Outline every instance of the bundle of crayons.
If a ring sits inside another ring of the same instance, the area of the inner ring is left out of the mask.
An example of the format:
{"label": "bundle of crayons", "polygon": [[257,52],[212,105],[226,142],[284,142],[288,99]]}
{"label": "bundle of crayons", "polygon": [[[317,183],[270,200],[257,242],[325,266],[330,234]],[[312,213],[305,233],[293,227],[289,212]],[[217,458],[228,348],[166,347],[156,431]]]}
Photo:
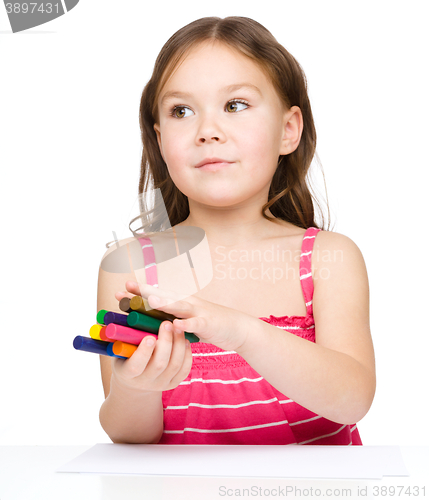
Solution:
{"label": "bundle of crayons", "polygon": [[[76,336],[73,342],[74,349],[126,359],[134,353],[143,338],[149,335],[156,338],[161,324],[165,320],[173,321],[175,317],[169,314],[153,309],[146,311],[143,300],[140,296],[136,296],[131,299],[124,298],[120,300],[119,307],[125,314],[102,310],[97,313],[97,323],[90,328],[90,337]],[[185,338],[191,342],[199,342],[199,338],[191,333],[185,332]]]}

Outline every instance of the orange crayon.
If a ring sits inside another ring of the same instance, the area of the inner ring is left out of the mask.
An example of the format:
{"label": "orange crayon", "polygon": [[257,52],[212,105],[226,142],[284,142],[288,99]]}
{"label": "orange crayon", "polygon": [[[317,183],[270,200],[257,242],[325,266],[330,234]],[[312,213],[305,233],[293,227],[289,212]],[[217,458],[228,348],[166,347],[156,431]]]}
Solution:
{"label": "orange crayon", "polygon": [[138,346],[134,345],[120,341],[115,341],[112,347],[112,350],[115,355],[119,355],[123,357],[129,358],[136,351],[137,347]]}

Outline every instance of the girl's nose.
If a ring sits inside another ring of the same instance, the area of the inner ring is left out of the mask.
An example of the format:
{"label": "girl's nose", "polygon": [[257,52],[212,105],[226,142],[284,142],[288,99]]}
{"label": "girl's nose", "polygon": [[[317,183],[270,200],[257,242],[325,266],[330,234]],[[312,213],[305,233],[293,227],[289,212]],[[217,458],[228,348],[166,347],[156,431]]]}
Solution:
{"label": "girl's nose", "polygon": [[225,139],[225,134],[218,123],[212,118],[206,117],[206,119],[202,121],[198,130],[196,138],[199,144],[207,142],[223,142]]}
{"label": "girl's nose", "polygon": [[[211,139],[211,141],[218,141],[220,140],[219,137],[215,136],[214,135]],[[199,142],[205,143],[207,139],[204,137],[200,137],[199,140]]]}

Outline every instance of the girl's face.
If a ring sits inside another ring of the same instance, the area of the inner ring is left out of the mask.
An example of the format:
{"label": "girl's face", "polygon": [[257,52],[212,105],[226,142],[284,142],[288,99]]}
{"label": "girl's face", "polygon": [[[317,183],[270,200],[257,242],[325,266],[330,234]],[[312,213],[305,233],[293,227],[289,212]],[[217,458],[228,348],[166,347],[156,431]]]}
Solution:
{"label": "girl's face", "polygon": [[[302,117],[300,109],[296,107],[286,110],[269,79],[253,61],[240,53],[220,43],[205,43],[194,48],[176,69],[161,91],[158,102],[159,123],[154,126],[162,156],[167,165],[171,178],[179,190],[188,197],[189,202],[216,207],[238,206],[254,202],[261,206],[267,201],[270,184],[277,167],[279,156],[292,152],[298,145],[302,130]],[[198,167],[203,163],[215,159],[220,160],[209,166]]]}

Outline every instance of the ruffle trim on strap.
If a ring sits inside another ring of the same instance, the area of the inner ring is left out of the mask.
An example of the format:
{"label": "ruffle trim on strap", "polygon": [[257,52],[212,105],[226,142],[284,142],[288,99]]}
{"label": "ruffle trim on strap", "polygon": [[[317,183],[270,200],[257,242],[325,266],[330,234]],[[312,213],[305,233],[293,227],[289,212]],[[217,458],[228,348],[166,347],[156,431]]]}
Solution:
{"label": "ruffle trim on strap", "polygon": [[312,342],[315,342],[315,327],[314,318],[312,315],[302,316],[286,316],[278,317],[271,315],[268,319],[263,317],[258,318],[272,325],[293,333],[295,335]]}
{"label": "ruffle trim on strap", "polygon": [[287,316],[277,317],[270,314],[269,318],[264,317],[258,318],[275,326],[295,326],[304,328],[308,328],[314,325],[314,318],[312,315],[302,316]]}

